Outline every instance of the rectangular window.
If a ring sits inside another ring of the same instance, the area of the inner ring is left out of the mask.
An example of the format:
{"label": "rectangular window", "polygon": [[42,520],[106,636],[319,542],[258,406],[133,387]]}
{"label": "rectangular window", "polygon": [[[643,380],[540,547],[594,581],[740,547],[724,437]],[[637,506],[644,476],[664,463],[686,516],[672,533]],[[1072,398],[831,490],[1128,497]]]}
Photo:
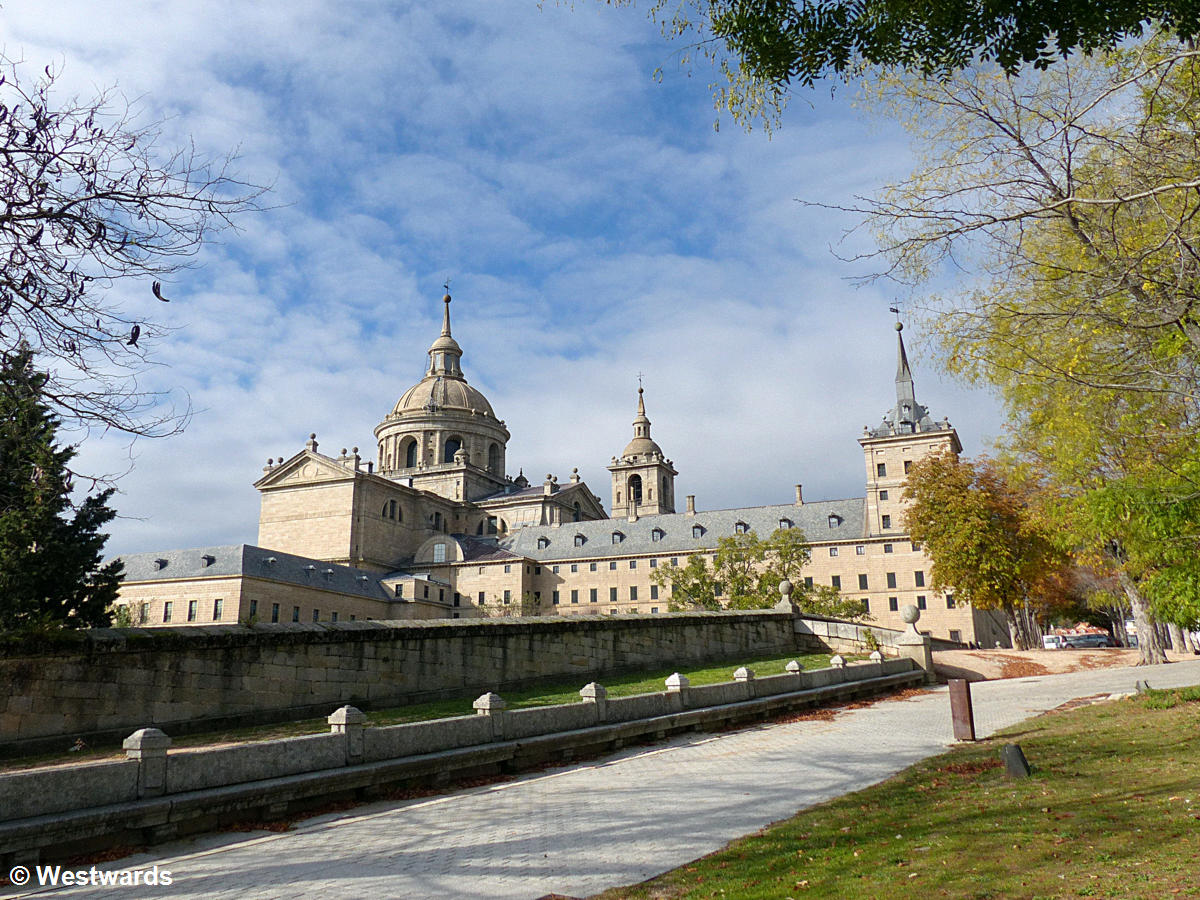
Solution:
{"label": "rectangular window", "polygon": [[649,568],[657,568],[658,562],[656,558],[649,559]]}
{"label": "rectangular window", "polygon": [[917,542],[913,542],[911,545],[912,552],[920,552],[922,548],[921,549],[921,544]]}
{"label": "rectangular window", "polygon": [[292,614],[292,621],[296,623],[300,622],[300,606],[294,606]]}
{"label": "rectangular window", "polygon": [[249,617],[254,619],[257,615],[257,599],[251,599],[249,603]]}
{"label": "rectangular window", "polygon": [[504,567],[504,573],[507,574],[511,573],[511,564],[505,564]]}
{"label": "rectangular window", "polygon": [[276,603],[273,603],[271,613],[271,623],[278,623],[280,614],[280,604]]}
{"label": "rectangular window", "polygon": [[838,557],[838,547],[831,547],[827,550],[830,557]]}
{"label": "rectangular window", "polygon": [[886,465],[883,463],[877,463],[877,477],[886,477]]}
{"label": "rectangular window", "polygon": [[866,554],[865,545],[856,545],[855,550],[856,555],[862,556]]}
{"label": "rectangular window", "polygon": [[887,501],[889,498],[889,494],[887,490],[879,490],[879,501]]}
{"label": "rectangular window", "polygon": [[351,614],[350,617],[350,621],[356,621],[356,614]]}
{"label": "rectangular window", "polygon": [[609,566],[609,570],[612,571],[616,570],[618,564],[614,561],[610,561]]}
{"label": "rectangular window", "polygon": [[883,551],[885,554],[889,554],[893,552],[893,545],[889,543],[885,543],[883,546]]}
{"label": "rectangular window", "polygon": [[905,474],[909,474],[911,472],[912,460],[905,460],[903,466],[903,470]]}
{"label": "rectangular window", "polygon": [[438,603],[445,603],[445,593],[443,588],[438,588]]}
{"label": "rectangular window", "polygon": [[652,607],[650,611],[651,614],[658,614],[660,608],[656,607]]}
{"label": "rectangular window", "polygon": [[433,549],[433,562],[437,563],[446,562],[446,543],[435,543]]}
{"label": "rectangular window", "polygon": [[453,606],[458,607],[461,605],[461,596],[459,592],[455,590],[453,597]]}
{"label": "rectangular window", "polygon": [[886,586],[890,589],[895,589],[897,586],[897,582],[896,573],[892,572],[888,572],[886,575]]}
{"label": "rectangular window", "polygon": [[954,609],[956,605],[955,599],[953,594],[947,594],[945,600],[946,598],[946,609]]}
{"label": "rectangular window", "polygon": [[429,599],[429,585],[427,584],[423,586],[423,599]]}
{"label": "rectangular window", "polygon": [[670,560],[670,564],[673,566],[678,566],[678,558],[673,556]]}
{"label": "rectangular window", "polygon": [[151,603],[144,602],[140,604],[138,624],[144,624],[148,622],[150,614]]}
{"label": "rectangular window", "polygon": [[395,585],[395,598],[403,598],[404,594],[404,586],[401,582]]}
{"label": "rectangular window", "polygon": [[916,599],[918,609],[923,610],[927,609],[926,598],[924,595],[918,595]]}
{"label": "rectangular window", "polygon": [[888,597],[889,609],[891,611],[898,611],[898,597]]}
{"label": "rectangular window", "polygon": [[339,615],[338,611],[333,611],[331,614],[331,622],[335,623],[339,621]]}
{"label": "rectangular window", "polygon": [[597,563],[593,562],[589,564],[589,571],[593,572],[597,571]]}
{"label": "rectangular window", "polygon": [[813,586],[813,578],[810,576],[805,576],[804,579],[804,584],[806,589],[811,589]]}
{"label": "rectangular window", "polygon": [[831,578],[831,585],[833,588],[840,589],[841,585],[841,580],[840,575],[832,575]]}
{"label": "rectangular window", "polygon": [[477,596],[477,600],[478,604],[483,605],[485,604],[485,591],[479,591]]}
{"label": "rectangular window", "polygon": [[576,564],[571,564],[570,568],[570,572],[573,573],[577,573],[578,571],[578,565]]}
{"label": "rectangular window", "polygon": [[590,603],[594,603],[598,602],[598,588],[591,588],[589,594]]}
{"label": "rectangular window", "polygon": [[629,601],[633,602],[637,601],[637,587],[632,585],[629,589]]}
{"label": "rectangular window", "polygon": [[917,570],[914,572],[915,586],[918,587],[925,587],[925,578],[923,570]]}
{"label": "rectangular window", "polygon": [[956,643],[961,643],[961,631],[952,629],[949,632],[950,640]]}
{"label": "rectangular window", "polygon": [[557,589],[552,592],[552,605],[560,605],[560,593]]}
{"label": "rectangular window", "polygon": [[503,591],[503,604],[509,604],[511,600],[511,591],[507,589]]}
{"label": "rectangular window", "polygon": [[614,603],[617,602],[617,587],[610,587],[610,602]]}
{"label": "rectangular window", "polygon": [[188,602],[187,622],[192,622],[196,620],[198,602],[194,600]]}
{"label": "rectangular window", "polygon": [[868,590],[868,576],[865,574],[858,574],[858,585],[860,590]]}
{"label": "rectangular window", "polygon": [[869,613],[870,609],[870,603],[869,598],[863,598],[861,602],[864,613]]}
{"label": "rectangular window", "polygon": [[172,621],[173,607],[173,601],[165,601],[163,609],[163,623]]}
{"label": "rectangular window", "polygon": [[650,585],[650,599],[654,600],[658,599],[658,585]]}
{"label": "rectangular window", "polygon": [[637,560],[630,560],[629,563],[629,568],[632,569],[636,569],[637,567]]}
{"label": "rectangular window", "polygon": [[541,566],[535,566],[534,569],[534,574],[536,575],[540,575],[541,573]]}
{"label": "rectangular window", "polygon": [[554,574],[558,574],[559,572],[559,566],[557,565],[553,565],[552,568],[552,573]]}
{"label": "rectangular window", "polygon": [[315,623],[319,622],[319,612],[318,608],[313,610],[312,621]]}
{"label": "rectangular window", "polygon": [[891,522],[891,515],[882,515],[881,518],[881,527],[885,529],[889,529],[892,527]]}
{"label": "rectangular window", "polygon": [[220,621],[223,614],[223,599],[219,598],[214,599],[213,608],[213,621]]}
{"label": "rectangular window", "polygon": [[570,593],[571,604],[578,604],[579,600],[578,595],[579,593],[577,589],[572,589]]}

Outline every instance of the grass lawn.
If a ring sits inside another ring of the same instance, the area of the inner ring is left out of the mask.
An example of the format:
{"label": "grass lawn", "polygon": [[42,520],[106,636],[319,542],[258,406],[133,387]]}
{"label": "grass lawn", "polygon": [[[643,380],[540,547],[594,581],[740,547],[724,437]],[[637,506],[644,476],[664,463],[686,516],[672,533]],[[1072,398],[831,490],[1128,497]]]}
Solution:
{"label": "grass lawn", "polygon": [[[792,655],[782,657],[766,657],[699,668],[664,669],[615,676],[602,680],[609,697],[615,697],[664,691],[666,677],[679,670],[696,686],[732,680],[732,673],[741,665],[750,666],[758,677],[782,674],[787,663],[795,658],[806,670],[828,667],[830,654]],[[224,743],[263,740],[326,732],[330,729],[324,717],[268,725],[254,726],[173,737],[173,748],[198,747]],[[460,698],[410,705],[367,713],[369,725],[380,726],[474,714],[472,705],[478,694]],[[585,683],[576,678],[521,691],[506,692],[502,695],[511,708],[518,708],[582,702],[579,692]],[[79,752],[66,752],[0,761],[0,772],[37,766],[115,758],[123,755],[118,747],[95,747]],[[64,745],[69,746],[71,741],[64,738]],[[860,657],[846,656],[851,661]]]}
{"label": "grass lawn", "polygon": [[[797,898],[1036,898],[1145,898],[1200,897],[1200,688],[1162,691],[1040,716],[992,738],[933,757],[876,786],[821,805],[729,845],[726,849],[645,883],[602,893],[596,899],[641,898]],[[1034,771],[1029,779],[1009,779],[999,759],[1003,743],[1019,742]]]}

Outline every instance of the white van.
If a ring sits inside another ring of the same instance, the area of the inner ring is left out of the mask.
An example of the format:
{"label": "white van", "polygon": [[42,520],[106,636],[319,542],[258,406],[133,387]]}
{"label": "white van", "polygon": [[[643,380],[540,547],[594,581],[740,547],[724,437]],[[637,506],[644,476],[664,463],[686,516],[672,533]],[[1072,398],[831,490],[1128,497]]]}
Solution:
{"label": "white van", "polygon": [[1064,649],[1067,646],[1065,637],[1061,635],[1051,635],[1043,635],[1043,648],[1050,650]]}

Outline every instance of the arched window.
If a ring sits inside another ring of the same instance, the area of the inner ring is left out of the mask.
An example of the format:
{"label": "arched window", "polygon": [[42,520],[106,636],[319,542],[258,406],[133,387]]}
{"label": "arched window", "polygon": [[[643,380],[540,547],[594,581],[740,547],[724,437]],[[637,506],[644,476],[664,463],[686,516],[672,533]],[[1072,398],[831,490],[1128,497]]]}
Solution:
{"label": "arched window", "polygon": [[389,518],[393,519],[393,520],[397,519],[397,504],[394,499],[389,501]]}
{"label": "arched window", "polygon": [[462,448],[462,442],[461,438],[455,437],[451,437],[445,442],[443,457],[443,462],[448,463],[453,463],[455,454]]}
{"label": "arched window", "polygon": [[628,481],[628,489],[630,501],[636,504],[641,504],[643,495],[642,488],[642,480],[640,475],[635,474],[630,477]]}
{"label": "arched window", "polygon": [[385,519],[389,517],[389,505],[386,501],[381,512],[381,517]]}
{"label": "arched window", "polygon": [[668,480],[666,476],[662,476],[662,481],[660,495],[660,501],[664,503],[668,502],[669,500]]}
{"label": "arched window", "polygon": [[489,446],[488,455],[488,471],[492,474],[500,474],[500,449],[498,445],[494,443]]}
{"label": "arched window", "polygon": [[403,442],[402,450],[405,460],[404,464],[406,468],[415,468],[417,464],[417,443],[415,438],[409,437]]}
{"label": "arched window", "polygon": [[573,513],[573,521],[578,522],[581,518],[581,508],[580,503],[576,501],[573,505],[572,511]]}

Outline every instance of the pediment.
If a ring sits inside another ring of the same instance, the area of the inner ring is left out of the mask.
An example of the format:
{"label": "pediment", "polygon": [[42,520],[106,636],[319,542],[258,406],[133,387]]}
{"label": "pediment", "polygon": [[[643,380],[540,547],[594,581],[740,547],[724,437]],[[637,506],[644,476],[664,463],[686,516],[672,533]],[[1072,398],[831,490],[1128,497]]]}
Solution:
{"label": "pediment", "polygon": [[275,466],[253,485],[260,490],[298,485],[328,482],[353,478],[356,473],[351,469],[340,464],[335,460],[309,450],[304,450],[287,460]]}

